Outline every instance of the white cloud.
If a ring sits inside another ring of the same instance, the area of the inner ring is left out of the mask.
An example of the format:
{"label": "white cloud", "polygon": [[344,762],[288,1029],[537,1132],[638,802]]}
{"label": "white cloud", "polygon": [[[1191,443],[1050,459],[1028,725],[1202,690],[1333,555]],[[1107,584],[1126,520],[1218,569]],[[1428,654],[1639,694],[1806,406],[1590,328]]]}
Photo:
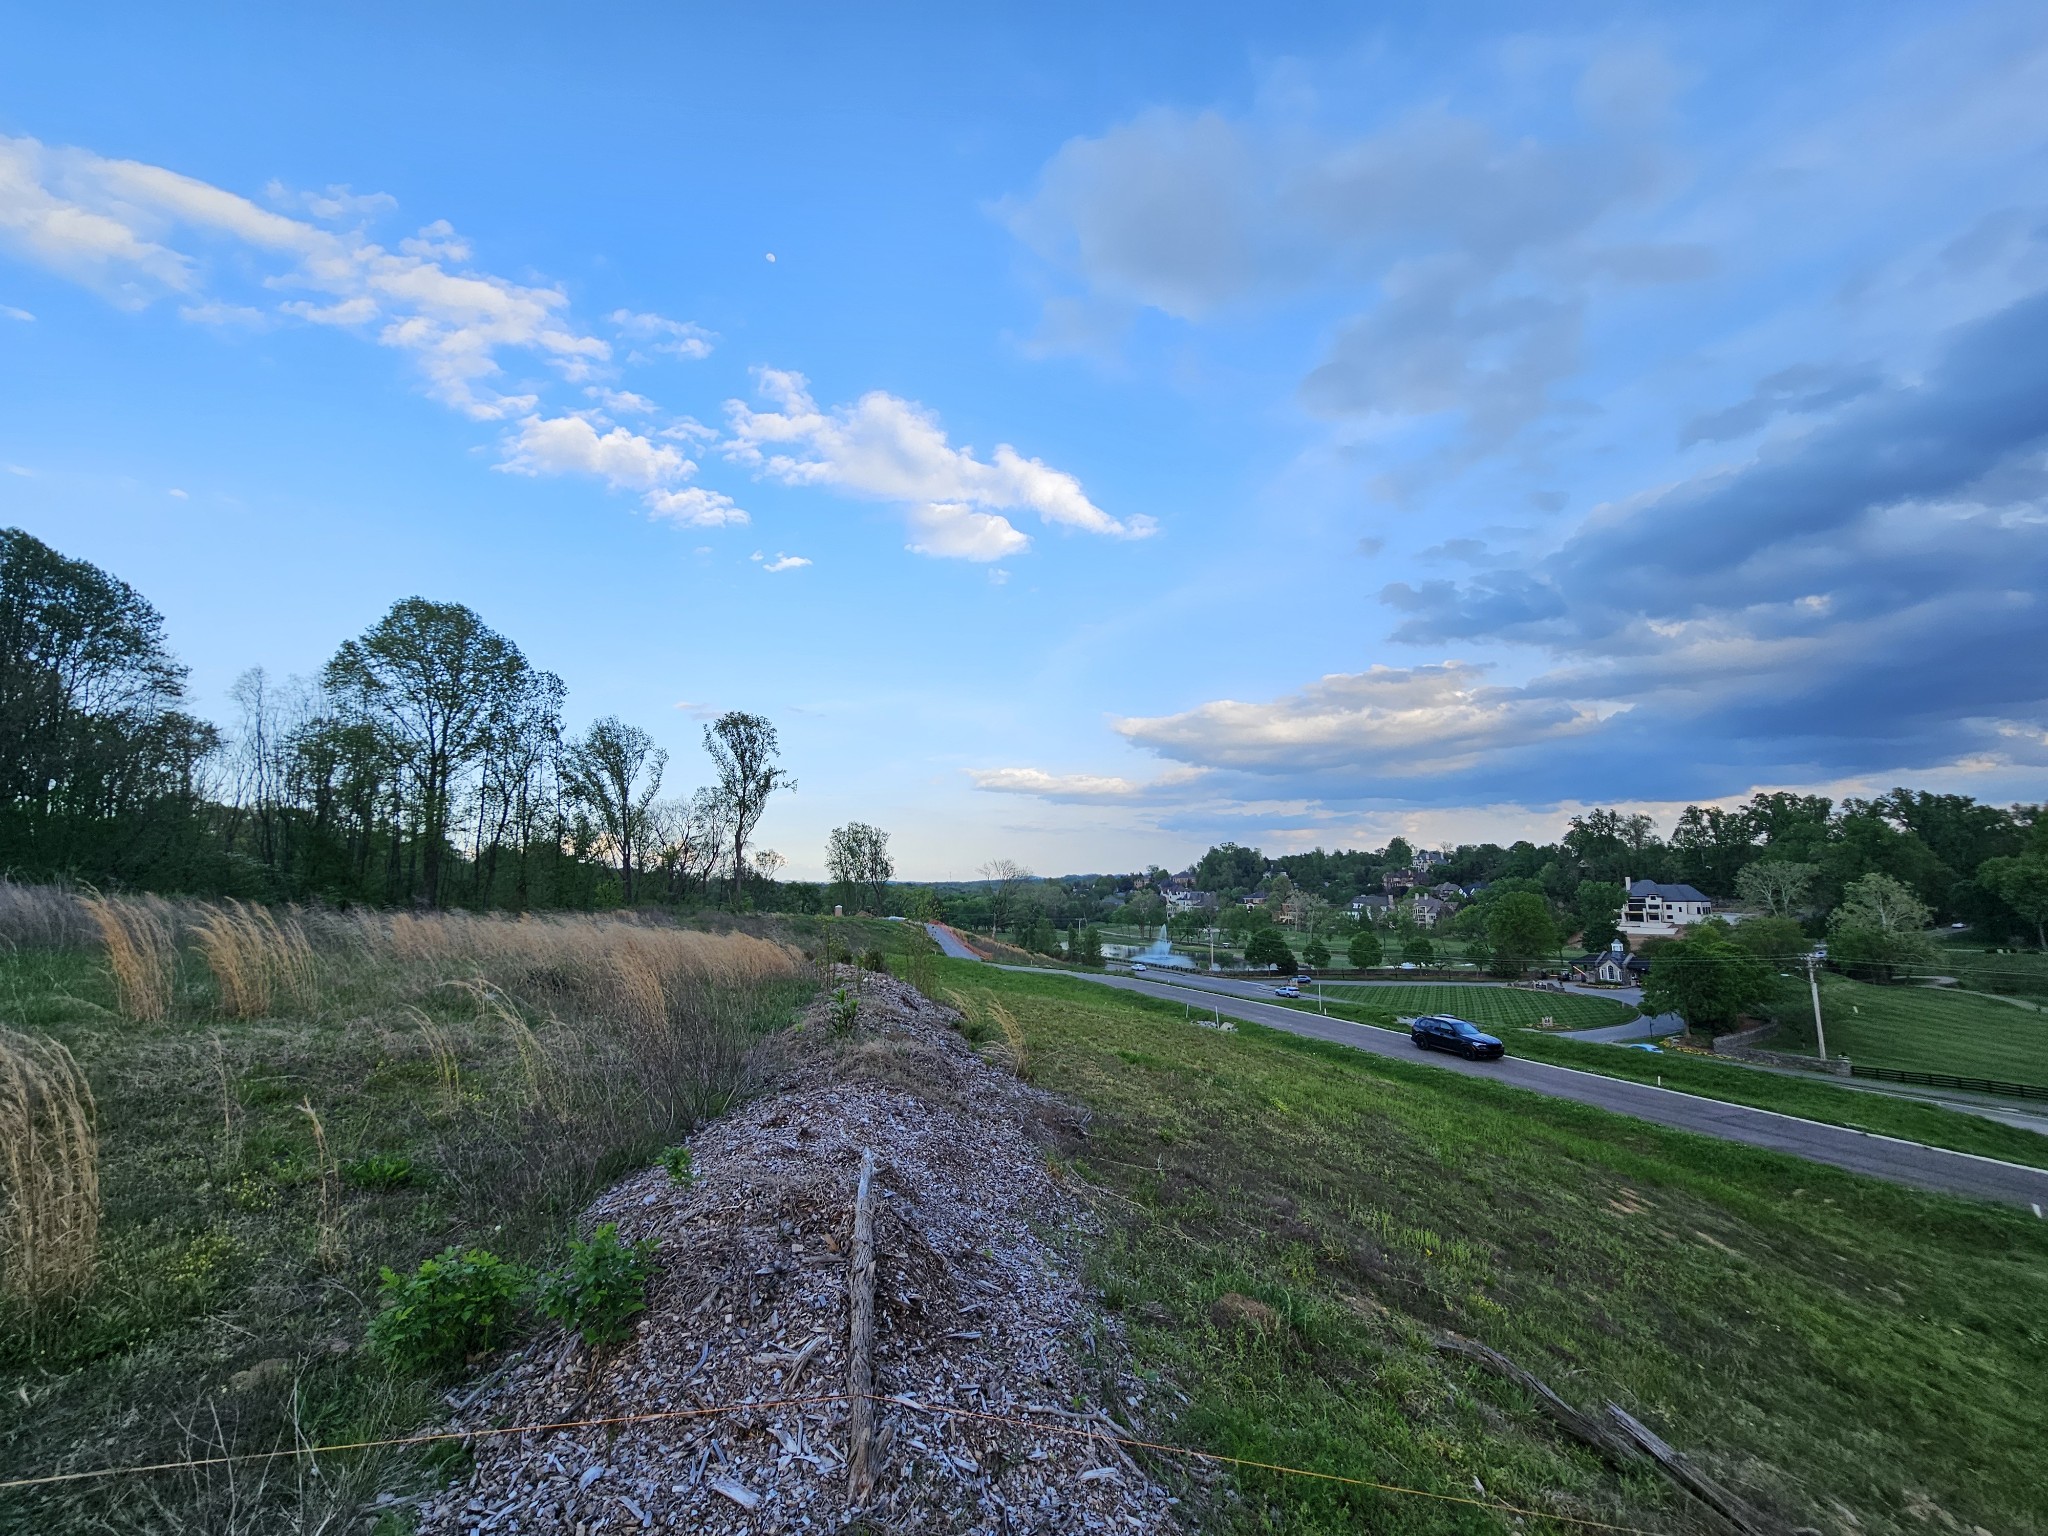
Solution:
{"label": "white cloud", "polygon": [[17,307],[6,305],[0,305],[0,316],[10,319],[23,322],[33,322],[36,318],[33,313]]}
{"label": "white cloud", "polygon": [[688,526],[721,526],[747,523],[748,515],[723,494],[686,484],[698,466],[675,447],[624,428],[582,415],[544,417],[536,414],[524,418],[505,442],[505,458],[495,467],[503,471],[531,476],[581,474],[603,479],[611,489],[639,491],[650,516]]}
{"label": "white cloud", "polygon": [[776,573],[808,567],[814,562],[805,557],[787,555],[779,551],[774,561],[765,564],[763,568],[767,573]]}
{"label": "white cloud", "polygon": [[[194,295],[191,318],[214,321],[233,314],[234,305],[200,296],[208,271],[198,255],[168,244],[179,231],[202,241],[228,241],[271,261],[263,286],[310,295],[281,302],[276,309],[314,323],[374,330],[377,342],[409,354],[436,398],[476,419],[508,419],[533,410],[533,395],[500,391],[502,350],[531,352],[571,381],[582,381],[611,358],[609,343],[578,331],[565,320],[566,293],[451,266],[469,260],[469,248],[443,220],[427,225],[394,253],[355,230],[336,230],[260,207],[242,196],[159,167],[45,146],[33,139],[0,137],[0,245],[135,308],[167,293]],[[377,199],[353,199],[333,190],[309,204],[318,215],[338,217],[381,209]]]}
{"label": "white cloud", "polygon": [[622,335],[654,352],[692,360],[708,357],[717,338],[716,334],[692,322],[676,321],[653,313],[636,313],[623,308],[613,312],[609,318]]}
{"label": "white cloud", "polygon": [[651,493],[644,499],[650,517],[692,527],[742,526],[750,522],[749,514],[738,506],[724,493],[693,486]]}
{"label": "white cloud", "polygon": [[617,426],[602,434],[590,420],[581,416],[548,417],[527,416],[507,443],[507,456],[498,468],[527,475],[582,473],[602,477],[613,489],[651,490],[690,477],[696,466],[678,450]]}
{"label": "white cloud", "polygon": [[180,488],[170,488],[167,493],[171,497],[183,501],[189,499],[188,493],[184,490]]}
{"label": "white cloud", "polygon": [[826,486],[859,497],[907,505],[915,551],[945,557],[990,561],[1027,549],[1030,539],[1000,514],[1012,510],[1029,510],[1048,523],[1113,537],[1139,538],[1156,531],[1151,518],[1115,519],[1088,500],[1077,479],[1001,443],[985,462],[968,447],[953,448],[935,414],[920,405],[878,390],[828,412],[819,409],[802,374],[763,368],[756,373],[760,391],[777,409],[758,411],[737,400],[728,402],[729,432],[725,455],[788,484]]}
{"label": "white cloud", "polygon": [[[596,400],[612,415],[657,415],[661,408],[651,399],[634,392],[593,385],[585,388],[584,395]],[[670,427],[659,434],[666,437],[682,437],[688,434]]]}
{"label": "white cloud", "polygon": [[[0,135],[0,247],[88,286],[130,309],[176,295],[183,318],[207,325],[264,325],[282,316],[360,334],[410,357],[432,397],[475,420],[515,422],[500,468],[532,475],[586,474],[640,493],[650,515],[696,527],[745,523],[748,515],[723,494],[684,484],[698,467],[676,443],[717,435],[686,416],[640,434],[585,415],[546,412],[539,381],[508,379],[506,359],[520,353],[587,391],[612,413],[661,419],[654,401],[601,384],[613,357],[611,344],[572,323],[563,289],[514,281],[474,268],[472,247],[444,219],[428,223],[393,249],[369,239],[362,225],[397,206],[388,196],[329,186],[324,193],[294,193],[272,182],[269,207],[163,168]],[[658,350],[694,358],[710,351],[711,333],[689,323],[620,311],[612,317],[622,332]],[[208,291],[209,280],[234,281],[253,264],[258,288],[236,298]],[[219,245],[231,247],[236,260],[215,265],[206,258]]]}
{"label": "white cloud", "polygon": [[1496,751],[1588,732],[1624,707],[1603,701],[1578,701],[1485,682],[1487,667],[1454,660],[1411,668],[1373,667],[1362,673],[1328,675],[1296,693],[1259,704],[1220,699],[1168,717],[1116,719],[1112,726],[1128,740],[1187,763],[1263,774],[1308,775],[1333,772],[1360,776],[1442,773],[1463,769]]}
{"label": "white cloud", "polygon": [[1040,769],[1020,767],[967,770],[977,790],[1024,795],[1062,802],[1111,802],[1141,799],[1163,790],[1184,785],[1202,776],[1201,769],[1183,766],[1171,768],[1147,781],[1136,781],[1115,775],[1055,774]]}

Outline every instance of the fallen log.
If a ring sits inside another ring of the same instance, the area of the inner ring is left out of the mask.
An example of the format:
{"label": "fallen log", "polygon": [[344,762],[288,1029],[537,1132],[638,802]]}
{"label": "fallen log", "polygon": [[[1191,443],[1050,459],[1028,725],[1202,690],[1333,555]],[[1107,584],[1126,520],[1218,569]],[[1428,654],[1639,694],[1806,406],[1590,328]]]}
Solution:
{"label": "fallen log", "polygon": [[1545,1383],[1500,1353],[1474,1340],[1453,1334],[1439,1337],[1434,1344],[1439,1351],[1468,1360],[1486,1372],[1520,1387],[1536,1400],[1547,1416],[1573,1437],[1597,1451],[1612,1464],[1623,1469],[1640,1463],[1644,1456],[1635,1443],[1595,1417],[1572,1407]]}
{"label": "fallen log", "polygon": [[1760,1512],[1701,1472],[1692,1462],[1614,1402],[1606,1405],[1607,1416],[1622,1434],[1660,1469],[1669,1479],[1714,1510],[1744,1536],[1785,1536],[1787,1528]]}
{"label": "fallen log", "polygon": [[872,1361],[875,1274],[872,1214],[872,1183],[874,1160],[872,1149],[864,1149],[856,1197],[849,1270],[848,1455],[847,1506],[854,1511],[864,1506],[873,1493],[875,1477],[872,1465],[874,1420]]}

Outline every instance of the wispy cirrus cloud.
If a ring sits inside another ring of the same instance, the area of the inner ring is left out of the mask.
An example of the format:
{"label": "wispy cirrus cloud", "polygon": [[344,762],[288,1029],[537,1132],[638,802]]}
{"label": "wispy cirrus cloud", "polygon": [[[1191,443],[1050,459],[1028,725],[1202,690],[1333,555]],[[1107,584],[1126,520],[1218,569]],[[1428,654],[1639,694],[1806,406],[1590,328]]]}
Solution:
{"label": "wispy cirrus cloud", "polygon": [[830,410],[819,407],[801,373],[761,368],[756,380],[771,409],[761,410],[737,400],[729,401],[725,456],[786,484],[822,486],[867,500],[902,504],[907,514],[913,551],[940,557],[992,562],[1026,550],[1031,539],[1004,514],[1026,510],[1050,525],[1116,538],[1140,539],[1156,531],[1153,520],[1141,515],[1118,520],[1091,502],[1076,478],[1001,443],[986,460],[966,446],[953,447],[935,412],[880,390]]}
{"label": "wispy cirrus cloud", "polygon": [[1154,798],[1163,792],[1184,787],[1203,777],[1204,769],[1184,766],[1169,768],[1146,779],[1136,780],[1117,775],[1077,773],[1058,774],[1031,767],[1013,767],[968,770],[968,777],[978,790],[1029,796],[1062,803],[1115,803]]}

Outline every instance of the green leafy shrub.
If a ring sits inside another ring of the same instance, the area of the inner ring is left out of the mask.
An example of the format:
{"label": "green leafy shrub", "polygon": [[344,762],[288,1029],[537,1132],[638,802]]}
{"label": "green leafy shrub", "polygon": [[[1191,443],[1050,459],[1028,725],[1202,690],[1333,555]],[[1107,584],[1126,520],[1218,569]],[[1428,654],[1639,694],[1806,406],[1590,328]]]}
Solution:
{"label": "green leafy shrub", "polygon": [[538,1305],[545,1316],[577,1331],[588,1346],[616,1343],[629,1336],[628,1319],[646,1309],[645,1289],[653,1268],[656,1244],[648,1240],[628,1245],[619,1240],[615,1223],[599,1226],[588,1241],[571,1240],[568,1266],[542,1283]]}
{"label": "green leafy shrub", "polygon": [[400,1188],[412,1184],[414,1168],[410,1158],[397,1154],[374,1154],[341,1164],[340,1170],[343,1181],[354,1187],[369,1190]]}
{"label": "green leafy shrub", "polygon": [[887,958],[879,948],[870,948],[860,956],[860,965],[865,970],[887,974],[889,970]]}
{"label": "green leafy shrub", "polygon": [[833,992],[830,1005],[832,1020],[836,1029],[842,1032],[851,1030],[858,1020],[860,1002],[858,996],[841,986]]}
{"label": "green leafy shrub", "polygon": [[497,1346],[513,1330],[532,1282],[528,1271],[481,1248],[452,1248],[424,1261],[413,1274],[403,1276],[386,1267],[381,1272],[380,1298],[384,1307],[369,1324],[369,1344],[393,1368],[411,1373],[448,1369]]}
{"label": "green leafy shrub", "polygon": [[666,1148],[656,1160],[668,1172],[675,1183],[687,1188],[694,1183],[693,1155],[688,1147],[679,1145]]}

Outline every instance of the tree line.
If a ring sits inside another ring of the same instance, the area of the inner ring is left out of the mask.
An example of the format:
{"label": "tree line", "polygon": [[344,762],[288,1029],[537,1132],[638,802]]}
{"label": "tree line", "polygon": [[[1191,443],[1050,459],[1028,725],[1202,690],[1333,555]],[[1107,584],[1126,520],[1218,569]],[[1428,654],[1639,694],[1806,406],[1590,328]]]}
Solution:
{"label": "tree line", "polygon": [[662,796],[668,757],[639,726],[609,716],[572,735],[563,724],[567,687],[464,605],[406,597],[361,635],[344,641],[314,679],[277,682],[259,666],[242,675],[230,695],[238,717],[226,732],[187,711],[186,670],[169,649],[162,615],[133,587],[16,529],[0,530],[0,864],[16,875],[280,899],[519,908],[716,899],[742,905],[783,867],[782,857],[753,843],[773,796],[796,785],[780,764],[776,727],[762,715],[730,710],[703,728],[711,782],[683,796]]}

